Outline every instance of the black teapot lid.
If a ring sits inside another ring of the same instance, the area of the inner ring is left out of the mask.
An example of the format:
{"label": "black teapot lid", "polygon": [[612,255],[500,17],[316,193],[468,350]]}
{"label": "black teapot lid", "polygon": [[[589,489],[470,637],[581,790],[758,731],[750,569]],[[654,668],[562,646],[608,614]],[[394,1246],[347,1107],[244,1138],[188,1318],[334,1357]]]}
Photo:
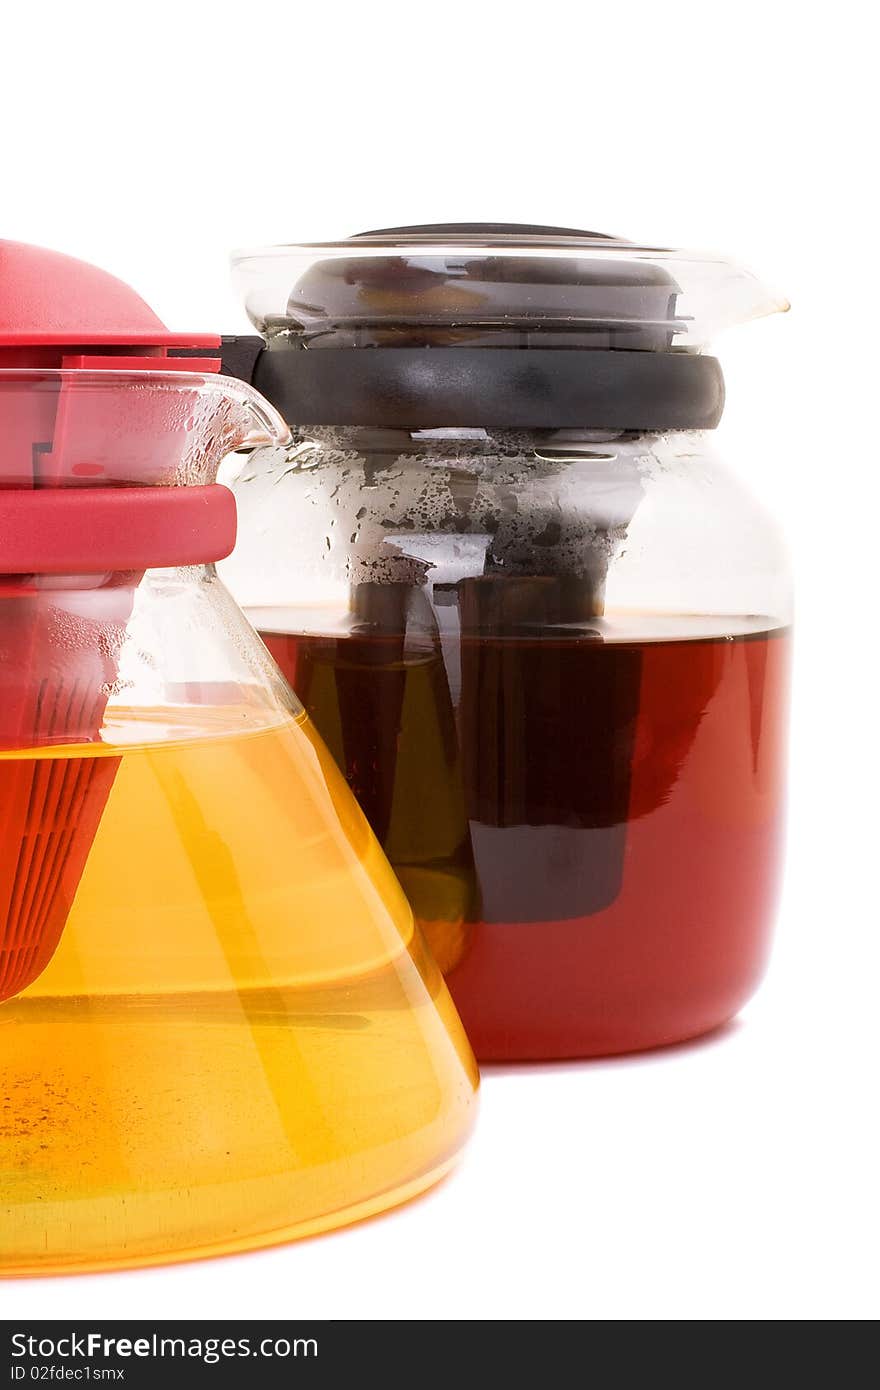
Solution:
{"label": "black teapot lid", "polygon": [[449,223],[373,230],[339,242],[242,253],[234,259],[250,315],[266,341],[224,340],[224,370],[250,378],[294,423],[372,425],[397,428],[476,426],[500,428],[580,427],[616,430],[705,429],[718,424],[723,404],[723,383],[717,359],[700,353],[702,327],[688,311],[688,285],[701,278],[692,267],[724,264],[635,244],[599,233],[554,227],[500,223]]}

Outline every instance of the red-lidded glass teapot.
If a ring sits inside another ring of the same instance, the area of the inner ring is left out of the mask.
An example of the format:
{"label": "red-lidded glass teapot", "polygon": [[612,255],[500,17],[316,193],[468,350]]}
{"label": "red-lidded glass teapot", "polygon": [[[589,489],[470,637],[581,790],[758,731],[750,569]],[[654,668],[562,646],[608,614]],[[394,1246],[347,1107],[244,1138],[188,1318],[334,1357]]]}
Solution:
{"label": "red-lidded glass teapot", "polygon": [[235,543],[235,503],[215,472],[230,450],[288,438],[282,418],[250,386],[217,375],[216,339],[172,336],[133,291],[93,267],[33,248],[0,243],[0,1096],[0,1274],[30,1274],[147,1264],[268,1244],[376,1213],[426,1187],[448,1169],[472,1124],[477,1069],[441,975],[423,948],[413,915],[368,825],[300,705],[217,576],[214,563]]}

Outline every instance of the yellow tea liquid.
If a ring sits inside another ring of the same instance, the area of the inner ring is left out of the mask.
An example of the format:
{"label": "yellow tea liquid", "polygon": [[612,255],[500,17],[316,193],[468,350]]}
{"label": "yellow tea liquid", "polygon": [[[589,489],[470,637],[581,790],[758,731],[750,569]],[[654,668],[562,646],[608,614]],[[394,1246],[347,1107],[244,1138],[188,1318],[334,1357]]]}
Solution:
{"label": "yellow tea liquid", "polygon": [[303,716],[254,732],[235,733],[235,713],[217,714],[218,731],[176,740],[0,753],[0,765],[16,758],[117,759],[117,771],[58,947],[38,978],[0,1006],[0,1273],[21,1273],[140,1264],[251,1247],[312,1233],[382,1209],[426,1187],[446,1170],[471,1126],[477,1075],[472,1055],[436,966],[425,955],[406,900],[342,777]]}

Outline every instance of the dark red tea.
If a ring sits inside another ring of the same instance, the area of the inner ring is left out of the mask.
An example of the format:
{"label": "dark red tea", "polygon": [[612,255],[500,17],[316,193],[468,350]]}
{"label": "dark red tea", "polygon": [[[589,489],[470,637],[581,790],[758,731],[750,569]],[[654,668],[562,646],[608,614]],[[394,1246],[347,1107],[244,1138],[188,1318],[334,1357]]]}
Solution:
{"label": "dark red tea", "polygon": [[393,864],[443,968],[475,1048],[482,1059],[602,1054],[651,1046],[701,1033],[731,1017],[748,997],[762,970],[774,902],[783,810],[784,719],[789,650],[788,632],[756,621],[738,624],[738,635],[642,640],[643,623],[618,623],[603,634],[500,637],[434,631],[299,635],[291,612],[286,632],[262,630],[262,636],[336,757]]}

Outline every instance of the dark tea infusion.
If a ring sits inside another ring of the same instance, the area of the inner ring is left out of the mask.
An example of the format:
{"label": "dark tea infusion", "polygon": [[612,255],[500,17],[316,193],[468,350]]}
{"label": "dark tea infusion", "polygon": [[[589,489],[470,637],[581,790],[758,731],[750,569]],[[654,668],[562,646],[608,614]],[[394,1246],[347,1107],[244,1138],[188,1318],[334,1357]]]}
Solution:
{"label": "dark tea infusion", "polygon": [[[475,1045],[484,1058],[511,1055],[518,1029],[527,1028],[535,1055],[577,1054],[584,1046],[584,1015],[591,1019],[590,1047],[608,1052],[681,1036],[683,1015],[690,1033],[700,1033],[720,1011],[729,1016],[750,992],[763,963],[765,916],[772,909],[783,812],[783,729],[789,653],[789,631],[752,620],[727,637],[626,638],[646,622],[604,623],[605,637],[461,638],[409,645],[405,636],[297,634],[296,614],[264,614],[262,636],[336,757],[399,877],[441,964]],[[484,988],[489,970],[500,990]],[[641,1001],[634,1027],[633,999]]]}

